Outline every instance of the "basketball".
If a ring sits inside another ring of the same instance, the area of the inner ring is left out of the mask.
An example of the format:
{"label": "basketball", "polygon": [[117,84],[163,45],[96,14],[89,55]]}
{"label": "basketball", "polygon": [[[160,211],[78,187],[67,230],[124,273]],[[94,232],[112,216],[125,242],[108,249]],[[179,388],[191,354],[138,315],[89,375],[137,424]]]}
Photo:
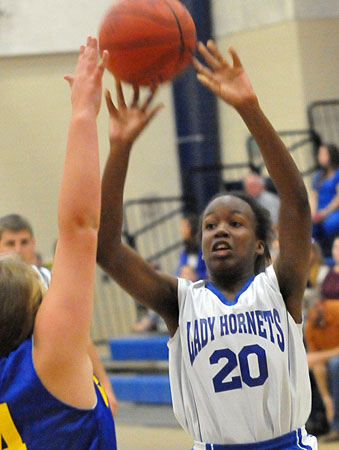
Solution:
{"label": "basketball", "polygon": [[194,22],[188,10],[179,0],[122,0],[111,6],[104,16],[99,28],[98,36],[100,52],[108,49],[109,57],[107,68],[117,79],[137,86],[157,84],[173,79],[177,74],[184,70],[191,60],[196,44],[196,32]]}

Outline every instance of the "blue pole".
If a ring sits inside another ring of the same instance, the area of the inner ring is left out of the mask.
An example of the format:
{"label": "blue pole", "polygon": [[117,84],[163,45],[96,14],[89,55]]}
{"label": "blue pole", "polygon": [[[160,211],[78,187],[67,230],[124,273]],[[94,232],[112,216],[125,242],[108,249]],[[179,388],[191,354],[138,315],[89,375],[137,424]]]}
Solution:
{"label": "blue pole", "polygon": [[[177,148],[181,175],[182,193],[185,199],[185,211],[200,212],[212,196],[219,192],[221,184],[220,153],[217,101],[216,97],[206,88],[197,81],[195,68],[191,64],[173,83],[173,92],[177,138]],[[197,39],[205,43],[213,36],[209,0],[181,0],[190,12],[196,25]],[[206,166],[215,168],[211,171],[197,170]]]}

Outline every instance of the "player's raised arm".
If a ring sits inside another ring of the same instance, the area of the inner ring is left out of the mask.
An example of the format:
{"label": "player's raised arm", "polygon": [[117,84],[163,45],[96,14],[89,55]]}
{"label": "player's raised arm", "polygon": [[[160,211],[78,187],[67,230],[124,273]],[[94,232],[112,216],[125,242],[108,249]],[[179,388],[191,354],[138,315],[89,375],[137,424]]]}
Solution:
{"label": "player's raised arm", "polygon": [[93,371],[88,354],[88,345],[93,303],[93,290],[96,259],[97,237],[99,225],[101,192],[96,118],[100,108],[102,95],[101,82],[107,56],[105,51],[102,61],[98,64],[97,39],[89,37],[86,46],[82,46],[74,76],[69,75],[65,77],[71,88],[72,111],[69,128],[64,169],[58,204],[58,225],[59,233],[53,267],[51,284],[37,315],[34,331],[34,346],[33,355],[37,372],[46,387],[57,397],[73,405],[86,408],[92,407],[95,402],[95,395],[92,377]]}
{"label": "player's raised arm", "polygon": [[109,92],[106,93],[106,101],[110,116],[110,150],[104,172],[102,183],[102,205],[97,258],[99,265],[135,299],[158,312],[164,318],[171,333],[175,331],[177,327],[178,308],[177,303],[177,280],[173,277],[158,273],[132,249],[122,243],[121,238],[123,215],[123,193],[131,150],[134,141],[153,118],[159,109],[160,105],[152,107],[151,102],[155,92],[151,92],[145,100],[139,101],[139,89],[135,88],[131,105],[127,106],[124,97],[121,84],[116,81],[117,105],[113,103]]}
{"label": "player's raised arm", "polygon": [[213,41],[209,41],[206,46],[199,42],[198,48],[208,66],[203,65],[195,58],[194,64],[198,72],[198,80],[223,100],[235,108],[244,121],[259,147],[269,173],[275,185],[281,200],[279,227],[280,254],[275,264],[276,271],[281,291],[289,311],[297,323],[301,321],[301,305],[307,277],[307,267],[311,242],[311,218],[306,189],[301,176],[295,164],[288,151],[262,110],[245,71],[237,54],[233,48],[229,49],[231,62],[220,53]]}

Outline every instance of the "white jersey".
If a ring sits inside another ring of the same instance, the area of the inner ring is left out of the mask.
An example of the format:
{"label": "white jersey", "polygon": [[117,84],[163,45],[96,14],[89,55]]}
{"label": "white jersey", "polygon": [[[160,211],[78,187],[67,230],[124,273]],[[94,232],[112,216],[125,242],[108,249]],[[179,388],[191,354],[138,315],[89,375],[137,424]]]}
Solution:
{"label": "white jersey", "polygon": [[269,266],[266,271],[252,278],[237,295],[234,301],[230,302],[211,283],[204,281],[193,282],[178,278],[179,327],[169,342],[169,367],[173,407],[176,418],[185,430],[192,435],[195,441],[219,444],[244,444],[272,439],[304,426],[311,410],[311,392],[306,355],[302,339],[301,324],[297,325],[288,312],[280,292],[273,266]]}

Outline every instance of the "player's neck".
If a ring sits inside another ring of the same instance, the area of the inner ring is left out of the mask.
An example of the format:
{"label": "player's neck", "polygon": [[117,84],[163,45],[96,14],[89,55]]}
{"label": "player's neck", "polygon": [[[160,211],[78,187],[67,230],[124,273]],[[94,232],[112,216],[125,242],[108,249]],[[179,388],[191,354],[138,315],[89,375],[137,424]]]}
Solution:
{"label": "player's neck", "polygon": [[228,276],[223,275],[222,277],[211,277],[211,281],[216,288],[230,301],[234,300],[238,293],[244,286],[253,276],[253,272],[247,273],[236,277],[231,272]]}

